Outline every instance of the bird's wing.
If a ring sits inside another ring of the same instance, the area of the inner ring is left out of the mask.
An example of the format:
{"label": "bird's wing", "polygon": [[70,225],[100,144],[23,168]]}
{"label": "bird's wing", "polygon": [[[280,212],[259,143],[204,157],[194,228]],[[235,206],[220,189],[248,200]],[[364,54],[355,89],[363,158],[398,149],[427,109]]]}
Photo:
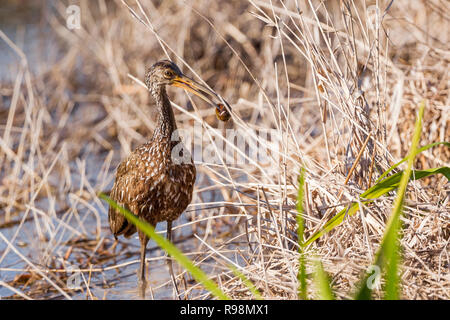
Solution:
{"label": "bird's wing", "polygon": [[[115,181],[109,197],[119,205],[134,213],[135,209],[129,200],[135,197],[134,193],[137,191],[133,186],[133,173],[135,170],[137,156],[133,152],[130,156],[120,163],[117,169]],[[108,218],[111,231],[116,237],[122,234],[129,235],[134,228],[119,211],[110,206],[108,213]]]}
{"label": "bird's wing", "polygon": [[[142,208],[141,203],[146,200],[150,200],[156,196],[154,193],[154,186],[158,184],[157,175],[151,173],[159,170],[156,166],[151,168],[151,171],[147,171],[150,167],[145,165],[137,150],[128,156],[128,158],[121,162],[117,169],[116,179],[109,197],[119,205],[126,208],[137,216],[139,216],[141,212],[138,211]],[[108,214],[111,231],[116,236],[123,234],[128,235],[133,230],[129,229],[132,227],[122,214],[117,210],[110,206]]]}

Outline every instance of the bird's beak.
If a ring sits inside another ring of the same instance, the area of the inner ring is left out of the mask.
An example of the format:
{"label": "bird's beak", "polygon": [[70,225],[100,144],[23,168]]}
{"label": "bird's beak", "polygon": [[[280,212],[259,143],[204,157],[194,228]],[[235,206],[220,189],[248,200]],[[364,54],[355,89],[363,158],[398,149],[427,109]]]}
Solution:
{"label": "bird's beak", "polygon": [[[200,84],[187,76],[181,75],[176,77],[171,84],[173,86],[182,88],[196,95],[202,99],[216,108],[216,113],[219,120],[226,121],[231,118],[230,113],[231,109],[228,103],[227,103],[216,93],[205,86]],[[227,110],[222,102],[223,100],[227,106],[229,110]]]}

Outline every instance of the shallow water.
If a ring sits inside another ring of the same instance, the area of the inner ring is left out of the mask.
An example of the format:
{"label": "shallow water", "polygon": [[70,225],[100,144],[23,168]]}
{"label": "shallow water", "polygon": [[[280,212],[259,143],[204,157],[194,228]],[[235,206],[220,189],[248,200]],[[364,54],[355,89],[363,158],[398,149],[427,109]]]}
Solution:
{"label": "shallow water", "polygon": [[[107,269],[111,266],[119,265],[120,267],[100,272],[92,272],[89,287],[94,297],[101,299],[138,299],[137,284],[137,271],[139,267],[139,242],[137,234],[129,239],[122,239],[116,249],[119,254],[116,258],[109,259],[103,263],[92,263],[92,270],[100,268]],[[159,287],[167,281],[168,285],[153,291],[154,299],[172,299],[172,289],[163,251],[157,247],[154,242],[150,241],[147,247],[148,271],[148,276],[149,287]],[[33,221],[25,223],[22,227],[19,235],[14,242],[14,246],[30,261],[37,267],[43,260],[46,242],[42,241],[36,242],[36,234]],[[15,270],[26,269],[27,263],[14,252],[9,252],[0,264],[0,280],[9,283],[16,277],[24,272]],[[84,264],[80,266],[77,261],[82,257],[93,253],[83,249],[74,249],[70,258],[65,261],[66,269],[71,270],[68,265],[72,266],[74,272],[67,272],[67,283],[76,284],[78,278],[83,288],[83,276],[87,281],[90,272],[83,270],[82,275],[76,272],[80,268],[87,268]],[[69,246],[62,245],[55,248],[53,257],[56,261],[60,261],[60,253],[65,253]],[[17,227],[0,229],[0,231],[9,241],[13,236]],[[76,290],[69,293],[73,299],[86,299],[86,291]],[[192,245],[189,241],[178,242],[176,247],[187,253]],[[60,293],[51,292],[35,298],[42,299],[52,298],[57,299],[62,297]],[[101,237],[112,243],[113,237],[107,228],[102,228]],[[0,285],[0,297],[7,298],[13,293],[7,288]],[[191,231],[186,228],[174,232],[174,241],[178,237],[186,235]],[[7,245],[4,241],[0,241],[0,257],[5,252]],[[89,225],[95,225],[94,219],[86,219],[84,226],[89,229]],[[165,233],[165,222],[157,226],[156,230]],[[107,216],[102,214],[102,226],[107,226]],[[178,222],[187,222],[183,216]],[[16,286],[26,292],[27,288]],[[179,267],[174,262],[174,267],[177,271]]]}
{"label": "shallow water", "polygon": [[[102,166],[109,153],[93,150],[88,143],[69,163],[71,184],[70,190],[61,191],[55,204],[45,197],[40,197],[31,205],[42,211],[29,210],[13,217],[14,221],[19,222],[26,217],[24,223],[0,228],[1,233],[32,264],[42,270],[50,269],[63,271],[72,268],[73,272],[58,273],[53,271],[46,275],[61,287],[67,287],[67,281],[81,281],[82,290],[70,290],[69,295],[74,299],[84,299],[93,297],[100,299],[138,299],[137,284],[137,271],[139,267],[139,242],[136,234],[128,240],[121,237],[114,256],[109,251],[115,239],[109,230],[106,203],[90,200],[85,204],[73,197],[77,190],[87,190],[79,173],[81,163],[85,163],[85,177],[92,186],[98,185]],[[31,73],[39,73],[41,65],[49,69],[60,51],[50,35],[49,26],[42,22],[40,1],[5,1],[0,9],[0,29],[25,53]],[[22,285],[33,270],[14,250],[9,250],[6,242],[0,239],[0,280],[37,299],[58,299],[65,298],[62,294],[50,286],[46,280],[37,280],[26,286]],[[155,299],[170,299],[174,297],[164,253],[151,240],[147,247],[148,271],[148,281]],[[20,59],[4,41],[0,39],[0,82],[13,82],[19,69]],[[197,250],[199,243],[193,235],[192,225],[188,225],[174,230],[173,238],[177,247],[184,252],[191,252]],[[102,118],[106,116],[92,107],[86,108],[82,105],[76,105],[73,110],[70,121],[79,121],[88,117]],[[120,146],[117,142],[114,146],[115,151],[107,176],[112,177],[120,160],[119,153]],[[201,194],[203,202],[222,200],[222,194],[217,191],[206,191]],[[0,285],[0,298],[19,298],[8,288]],[[197,177],[196,189],[212,183],[208,176]],[[191,213],[185,213],[175,222],[174,227],[187,223]],[[56,174],[49,177],[50,185],[59,186],[60,175]],[[165,235],[166,223],[159,223],[155,229]],[[108,184],[96,192],[110,189],[114,181],[110,180]],[[207,272],[212,269],[207,265],[202,265],[202,269]],[[174,269],[181,273],[181,268],[174,262]],[[104,270],[90,273],[88,268]],[[85,290],[88,281],[90,293]],[[179,287],[182,292],[184,286],[179,282]],[[53,1],[42,2],[49,6]],[[5,213],[0,207],[0,217]],[[68,248],[72,250],[67,259]],[[85,271],[77,273],[79,267]],[[146,297],[152,297],[149,290]],[[202,237],[202,228],[198,235]],[[39,283],[43,289],[39,292]],[[100,225],[100,233],[96,232]],[[7,108],[9,103],[3,103]],[[17,231],[17,238],[13,238]]]}
{"label": "shallow water", "polygon": [[[58,269],[73,270],[65,273],[69,279],[62,278],[66,285],[78,281],[84,289],[69,292],[73,299],[86,299],[87,295],[85,282],[89,282],[89,289],[94,297],[101,299],[138,299],[137,284],[137,271],[139,267],[140,251],[140,244],[137,233],[128,239],[120,236],[119,243],[113,252],[118,255],[113,258],[111,246],[115,240],[109,229],[106,206],[100,207],[94,201],[90,201],[91,208],[100,214],[100,233],[97,240],[97,230],[98,222],[96,216],[88,208],[77,205],[78,219],[72,214],[60,214],[56,217],[38,216],[26,222],[21,226],[17,225],[0,229],[5,238],[10,242],[18,229],[19,231],[13,243],[14,247],[32,263],[45,271],[46,267]],[[147,246],[148,286],[152,287],[154,299],[173,299],[173,291],[164,252],[150,240]],[[26,273],[23,269],[30,270],[29,266],[15,252],[11,251],[0,262],[0,280],[10,284],[17,276]],[[184,252],[191,252],[196,247],[196,241],[192,236],[192,230],[189,225],[181,228],[175,228],[188,222],[185,212],[174,224],[173,240],[178,248]],[[94,183],[104,159],[99,155],[86,156],[86,162],[90,164],[86,169],[86,174]],[[62,294],[52,291],[33,298],[44,299],[56,299],[63,298]],[[0,286],[0,297],[6,298],[11,297],[12,293],[10,289]],[[62,221],[75,230],[80,231],[81,237],[66,228],[57,229]],[[156,231],[165,236],[166,223],[159,223],[156,227]],[[48,204],[45,198],[35,203],[36,207],[41,207],[44,212]],[[6,242],[0,240],[0,260],[8,246]],[[94,252],[98,244],[103,242],[107,253],[102,252],[103,247]],[[38,228],[36,222],[43,231],[44,239],[39,239]],[[104,271],[93,271],[90,276],[88,268],[97,269],[107,269]],[[72,252],[69,257],[65,258],[67,251],[72,246]],[[110,175],[114,174],[116,165],[110,168]],[[182,271],[174,261],[174,270]],[[25,292],[31,288],[16,286]],[[76,275],[78,269],[84,269],[81,274]],[[25,215],[21,215],[14,220],[23,219]],[[32,217],[33,213],[29,211],[27,217]],[[45,232],[45,228],[50,228],[52,232]],[[51,239],[47,239],[51,235],[55,236]],[[149,290],[146,298],[150,298]],[[113,265],[119,267],[110,269]],[[74,190],[78,187],[75,182]],[[91,258],[91,263],[86,262]]]}
{"label": "shallow water", "polygon": [[[53,37],[49,26],[43,22],[42,7],[47,5],[49,9],[53,1],[44,1],[40,0],[34,1],[11,1],[5,0],[0,7],[0,30],[4,32],[9,39],[26,55],[29,69],[34,73],[38,73],[44,70],[40,69],[49,65],[58,54],[58,50]],[[10,81],[15,79],[20,65],[20,56],[4,41],[0,39],[0,81]]]}
{"label": "shallow water", "polygon": [[[11,242],[18,229],[17,236],[13,242],[13,246],[34,265],[42,269],[73,270],[73,272],[65,272],[65,277],[60,277],[63,282],[59,287],[65,287],[69,282],[81,284],[82,290],[73,290],[68,294],[74,299],[84,299],[94,297],[98,299],[138,299],[137,274],[140,258],[140,244],[137,233],[128,239],[121,237],[114,252],[117,256],[113,257],[111,247],[115,239],[109,229],[106,203],[91,200],[85,205],[73,199],[70,194],[53,206],[45,196],[34,202],[34,206],[42,211],[45,215],[37,215],[32,209],[12,218],[16,221],[26,219],[23,225],[18,224],[0,229],[5,238]],[[153,241],[149,241],[147,248],[148,286],[152,289],[154,299],[174,299],[173,290],[164,253]],[[8,246],[6,242],[0,240],[0,280],[24,292],[35,292],[40,281],[44,287],[49,287],[48,282],[41,280],[26,287],[12,280],[23,274],[27,275],[32,268],[15,252],[10,251],[2,258]],[[190,225],[180,228],[176,227],[188,223],[187,215],[185,212],[174,224],[173,241],[182,252],[193,252],[198,245],[197,241],[192,235],[192,229]],[[85,164],[85,176],[92,186],[99,183],[99,175],[108,152],[98,153],[87,146],[82,154]],[[70,164],[72,184],[70,193],[87,189],[79,172],[79,159],[74,159]],[[31,294],[34,299],[60,299],[65,297],[54,289],[37,295]],[[120,161],[119,152],[115,152],[107,176],[114,176],[117,165]],[[0,298],[12,298],[11,290],[0,285]],[[166,223],[159,223],[155,230],[165,237]],[[212,191],[202,195],[206,201],[211,200],[219,195]],[[64,206],[67,206],[55,216],[53,212]],[[110,191],[112,180],[103,188]],[[174,262],[175,272],[181,272],[179,266]],[[89,268],[105,270],[89,273]],[[67,259],[66,254],[71,246],[73,251]],[[90,296],[86,291],[86,282],[89,283]],[[50,176],[49,180],[54,179],[56,186],[58,177]],[[80,269],[84,269],[81,274],[76,271]],[[99,222],[95,213],[99,213]],[[96,233],[100,225],[100,234]],[[151,297],[147,290],[147,298]],[[118,144],[114,149],[120,149]],[[107,254],[99,251],[106,250]],[[76,111],[73,117],[77,117]],[[38,230],[42,230],[39,235]],[[100,244],[100,249],[96,248]]]}

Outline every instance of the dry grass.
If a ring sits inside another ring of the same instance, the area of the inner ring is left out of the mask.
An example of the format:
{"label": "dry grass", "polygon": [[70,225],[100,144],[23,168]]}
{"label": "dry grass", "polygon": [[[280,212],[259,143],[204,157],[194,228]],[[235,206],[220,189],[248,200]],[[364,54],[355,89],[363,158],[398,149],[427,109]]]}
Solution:
{"label": "dry grass", "polygon": [[[301,165],[306,167],[305,233],[309,236],[338,211],[374,183],[383,171],[406,155],[414,127],[415,109],[421,99],[427,99],[421,145],[449,139],[449,71],[450,49],[448,45],[449,5],[443,1],[396,1],[389,7],[389,1],[243,1],[152,1],[140,2],[102,1],[80,1],[82,29],[70,31],[65,27],[66,5],[58,2],[55,12],[45,8],[44,25],[55,46],[42,49],[54,57],[51,63],[43,64],[36,73],[19,47],[0,30],[2,49],[15,53],[19,65],[10,82],[3,81],[0,90],[0,286],[15,298],[108,298],[108,289],[121,281],[120,273],[107,273],[137,262],[137,249],[123,240],[118,254],[111,252],[112,238],[107,225],[107,207],[95,195],[111,187],[116,165],[136,146],[146,141],[153,131],[155,114],[148,93],[131,78],[143,79],[145,66],[169,56],[189,75],[199,76],[233,105],[233,121],[224,126],[215,119],[213,112],[197,100],[189,101],[185,93],[170,89],[179,128],[202,124],[207,145],[219,140],[214,128],[223,134],[227,128],[247,130],[249,138],[261,129],[274,129],[281,143],[279,161],[273,153],[268,164],[260,164],[246,154],[246,164],[197,162],[198,176],[194,199],[185,214],[189,220],[176,227],[193,230],[183,237],[176,233],[177,245],[189,242],[189,256],[214,277],[225,292],[236,299],[251,298],[248,291],[227,266],[231,263],[253,281],[265,298],[296,299],[297,261],[295,222],[296,181]],[[403,222],[403,299],[450,299],[449,246],[449,184],[441,175],[410,184]],[[392,207],[393,197],[385,197],[346,219],[343,224],[314,243],[310,249],[318,255],[331,276],[338,298],[350,298],[354,284],[373,258]],[[438,146],[419,156],[415,169],[449,165],[450,149]],[[66,287],[72,264],[82,269],[82,290],[75,291]],[[209,297],[185,276],[184,286],[190,300]],[[151,284],[155,297],[169,281]],[[150,259],[150,270],[155,269],[153,262],[165,259],[160,252]],[[367,138],[368,142],[353,171],[349,173]],[[103,288],[103,296],[93,289]]]}

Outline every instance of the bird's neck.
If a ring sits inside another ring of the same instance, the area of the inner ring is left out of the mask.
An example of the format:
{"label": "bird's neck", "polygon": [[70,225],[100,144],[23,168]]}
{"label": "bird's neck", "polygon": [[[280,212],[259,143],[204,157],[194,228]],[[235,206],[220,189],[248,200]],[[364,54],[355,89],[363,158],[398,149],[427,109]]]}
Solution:
{"label": "bird's neck", "polygon": [[164,86],[158,86],[152,93],[153,97],[155,98],[157,107],[159,112],[158,118],[157,127],[154,133],[154,136],[164,137],[171,138],[172,134],[177,128],[173,110],[170,103],[166,90]]}

